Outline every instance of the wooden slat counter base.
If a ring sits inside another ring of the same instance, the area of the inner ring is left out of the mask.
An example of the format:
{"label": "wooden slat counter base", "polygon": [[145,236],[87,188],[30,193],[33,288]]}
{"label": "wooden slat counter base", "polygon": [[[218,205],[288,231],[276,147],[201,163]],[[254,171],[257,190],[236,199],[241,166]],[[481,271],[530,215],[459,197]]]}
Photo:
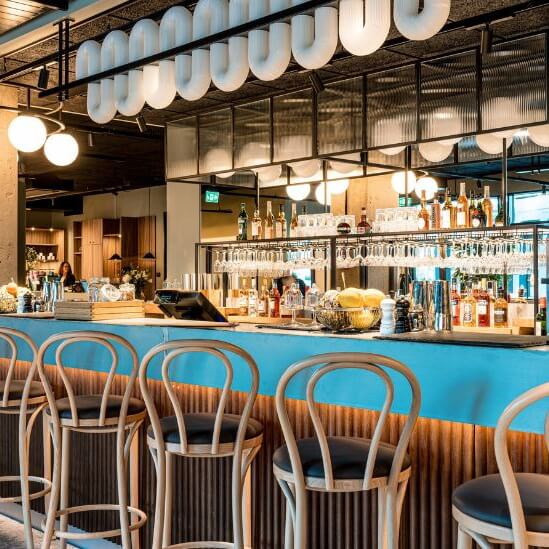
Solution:
{"label": "wooden slat counter base", "polygon": [[[403,514],[401,549],[452,549],[456,542],[456,528],[451,516],[451,494],[454,487],[475,476],[495,471],[493,452],[493,429],[430,419],[419,419],[410,448],[413,465],[413,473]],[[230,460],[192,460],[176,459],[177,493],[183,495],[174,503],[173,540],[228,539],[231,534],[230,495]],[[376,499],[370,496],[314,494],[310,515],[311,549],[375,549]],[[253,523],[254,549],[283,549],[284,498],[273,478],[271,455],[282,442],[272,397],[259,396],[252,416],[265,425],[264,445],[253,467]],[[115,501],[113,441],[104,436],[79,435],[74,438],[71,477],[71,504],[102,501]],[[369,436],[374,428],[377,412],[340,406],[320,405],[320,412],[330,435]],[[548,472],[549,466],[542,436],[515,432],[511,441],[511,458],[518,469],[534,472]],[[178,385],[177,389],[188,412],[214,411],[219,391],[191,385]],[[141,441],[142,469],[140,476],[141,508],[152,517],[154,506],[155,475],[146,445]],[[2,440],[0,444],[0,471],[17,470],[17,456],[15,447],[2,442],[16,436],[16,424],[2,419],[0,425]],[[95,393],[103,385],[102,374],[79,370],[67,370],[79,393]],[[288,408],[298,436],[311,436],[312,429],[306,418],[305,402],[292,400]],[[74,525],[87,530],[107,529],[116,526],[116,517],[101,515],[74,516]],[[392,415],[383,439],[394,443],[405,420],[404,416]],[[160,382],[151,383],[156,401],[164,414],[170,413],[167,396]],[[36,432],[32,454],[31,471],[41,471],[40,433]],[[240,411],[245,396],[236,392],[228,405],[228,412]],[[150,547],[152,521],[143,530],[143,547]],[[5,376],[8,361],[0,359],[0,378]],[[125,379],[117,380],[115,392],[121,393]],[[20,372],[23,376],[29,364],[20,363]]]}

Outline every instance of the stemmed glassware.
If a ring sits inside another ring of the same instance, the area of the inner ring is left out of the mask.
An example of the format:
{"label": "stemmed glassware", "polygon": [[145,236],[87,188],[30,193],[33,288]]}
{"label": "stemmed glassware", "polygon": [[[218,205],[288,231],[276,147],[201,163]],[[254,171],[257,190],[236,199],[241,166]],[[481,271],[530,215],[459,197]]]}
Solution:
{"label": "stemmed glassware", "polygon": [[294,328],[299,328],[303,326],[296,320],[297,311],[303,310],[303,296],[297,284],[293,283],[290,287],[286,289],[283,295],[283,299],[284,305],[286,309],[292,311],[292,318],[291,322],[284,325],[285,327]]}
{"label": "stemmed glassware", "polygon": [[311,287],[306,291],[304,309],[312,312],[312,321],[309,325],[309,328],[314,329],[321,329],[322,325],[317,321],[317,309],[319,308],[322,295],[319,289],[314,282]]}

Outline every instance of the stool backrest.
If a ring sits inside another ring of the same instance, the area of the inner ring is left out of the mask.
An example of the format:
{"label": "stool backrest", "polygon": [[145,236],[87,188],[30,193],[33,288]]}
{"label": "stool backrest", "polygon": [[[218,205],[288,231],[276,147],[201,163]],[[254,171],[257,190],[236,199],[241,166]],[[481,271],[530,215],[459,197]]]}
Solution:
{"label": "stool backrest", "polygon": [[[328,373],[344,369],[357,369],[369,372],[377,376],[385,386],[385,400],[372,437],[366,464],[362,489],[367,490],[371,488],[375,463],[382,436],[394,399],[394,384],[388,372],[392,371],[401,374],[407,381],[411,390],[412,397],[409,411],[405,425],[399,439],[389,477],[389,486],[396,486],[406,454],[411,435],[419,413],[421,394],[419,384],[415,376],[404,364],[385,356],[366,353],[329,353],[312,357],[294,364],[284,373],[278,385],[276,395],[276,408],[292,466],[293,475],[300,484],[304,485],[304,476],[296,440],[286,407],[286,390],[289,383],[296,375],[305,370],[318,367],[310,377],[306,387],[306,396],[307,406],[320,447],[325,477],[326,490],[334,490],[333,467],[326,434],[317,409],[314,393],[318,382]],[[353,391],[357,390],[357,386],[353,386]]]}
{"label": "stool backrest", "polygon": [[55,359],[57,370],[67,394],[71,411],[71,424],[77,428],[80,423],[74,389],[63,364],[62,357],[64,350],[79,343],[93,343],[108,350],[111,356],[111,363],[102,393],[98,425],[102,428],[105,424],[108,402],[115,376],[118,372],[119,356],[113,342],[127,350],[131,358],[130,362],[131,368],[122,401],[119,419],[119,424],[124,425],[130,399],[137,375],[138,365],[138,358],[134,347],[123,337],[110,333],[98,331],[74,331],[72,332],[63,332],[50,337],[39,347],[37,359],[37,368],[47,396],[53,418],[58,424],[59,416],[55,404],[55,395],[46,373],[44,360],[47,351],[56,344]]}
{"label": "stool backrest", "polygon": [[144,401],[146,405],[156,441],[161,445],[163,440],[161,426],[158,414],[147,384],[147,373],[151,360],[161,353],[165,354],[161,369],[162,380],[176,417],[182,454],[188,452],[188,442],[184,417],[184,413],[170,378],[170,367],[175,358],[188,354],[205,353],[217,358],[225,368],[225,380],[216,413],[210,453],[216,456],[219,452],[219,442],[222,424],[228,399],[231,391],[234,374],[233,364],[227,353],[231,353],[243,359],[251,374],[251,384],[241,416],[234,449],[235,453],[240,452],[245,439],[246,431],[258,390],[259,382],[259,374],[257,366],[254,360],[246,351],[235,345],[226,342],[215,340],[177,340],[156,345],[143,358],[139,372],[139,381]]}
{"label": "stool backrest", "polygon": [[[16,364],[18,356],[17,338],[25,342],[31,350],[32,356],[31,364],[34,365],[38,350],[36,345],[32,339],[24,332],[12,328],[0,327],[0,340],[3,340],[8,346],[10,350],[9,363],[8,369],[4,383],[4,388],[2,400],[0,404],[0,407],[5,408],[10,406],[10,400],[9,400],[12,381],[14,380]],[[33,373],[32,365],[29,373],[32,377]]]}
{"label": "stool backrest", "polygon": [[[509,404],[500,417],[497,424],[495,434],[495,456],[504,487],[510,512],[513,534],[514,549],[528,549],[527,531],[523,507],[520,494],[509,456],[508,445],[508,431],[513,420],[524,410],[536,402],[549,397],[549,383],[545,383],[522,394]],[[549,450],[549,411],[545,417],[545,441]]]}

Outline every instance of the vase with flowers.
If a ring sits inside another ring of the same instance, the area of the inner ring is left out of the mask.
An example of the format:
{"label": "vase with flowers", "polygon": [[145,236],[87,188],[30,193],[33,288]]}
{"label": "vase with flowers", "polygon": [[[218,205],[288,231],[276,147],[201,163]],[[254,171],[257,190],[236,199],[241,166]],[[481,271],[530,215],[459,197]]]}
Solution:
{"label": "vase with flowers", "polygon": [[135,294],[138,299],[144,299],[145,297],[144,291],[147,284],[152,282],[150,271],[131,264],[130,265],[122,268],[122,282],[125,284],[133,284],[135,287]]}

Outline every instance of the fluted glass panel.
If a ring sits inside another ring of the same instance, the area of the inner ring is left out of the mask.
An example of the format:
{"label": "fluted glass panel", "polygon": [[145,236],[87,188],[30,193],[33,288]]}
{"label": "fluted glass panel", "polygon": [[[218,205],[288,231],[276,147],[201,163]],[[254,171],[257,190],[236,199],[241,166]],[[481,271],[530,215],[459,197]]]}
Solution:
{"label": "fluted glass panel", "polygon": [[458,146],[458,163],[464,163],[478,161],[486,159],[499,158],[499,154],[492,155],[483,151],[478,147],[475,136],[468,136],[461,140]]}
{"label": "fluted glass panel", "polygon": [[476,70],[476,52],[467,52],[427,62],[421,63],[420,140],[425,140],[459,135],[476,131],[477,127]]}
{"label": "fluted glass panel", "polygon": [[232,169],[233,162],[232,139],[232,116],[230,108],[199,116],[199,165],[200,173],[210,173],[223,171]]}
{"label": "fluted glass panel", "polygon": [[197,117],[190,117],[179,121],[167,123],[166,148],[166,175],[167,179],[174,179],[197,174]]}
{"label": "fluted glass panel", "polygon": [[546,64],[545,35],[541,34],[495,45],[491,54],[483,56],[482,81],[482,126],[484,130],[502,128],[546,120]]}
{"label": "fluted glass panel", "polygon": [[416,105],[417,95],[415,71],[414,65],[369,75],[367,79],[367,105],[368,147],[374,147],[385,146],[408,142],[416,140],[416,122],[417,118]]}
{"label": "fluted glass panel", "polygon": [[238,106],[234,108],[234,132],[235,154],[235,167],[239,168],[256,166],[270,163],[270,104],[269,100],[262,100]]}
{"label": "fluted glass panel", "polygon": [[422,153],[424,147],[431,147],[432,142],[427,143],[422,143],[421,147],[416,144],[412,145],[411,150],[411,162],[412,168],[429,168],[429,167],[453,164],[455,160],[455,147],[448,145],[448,155],[443,159],[435,161],[428,160]]}
{"label": "fluted glass panel", "polygon": [[363,78],[359,77],[328,85],[325,89],[317,95],[318,113],[318,146],[320,154],[335,153],[339,152],[357,150],[362,148],[362,123],[363,115],[362,104]]}
{"label": "fluted glass panel", "polygon": [[274,151],[274,161],[280,161],[310,157],[312,153],[312,90],[309,89],[273,98]]}

